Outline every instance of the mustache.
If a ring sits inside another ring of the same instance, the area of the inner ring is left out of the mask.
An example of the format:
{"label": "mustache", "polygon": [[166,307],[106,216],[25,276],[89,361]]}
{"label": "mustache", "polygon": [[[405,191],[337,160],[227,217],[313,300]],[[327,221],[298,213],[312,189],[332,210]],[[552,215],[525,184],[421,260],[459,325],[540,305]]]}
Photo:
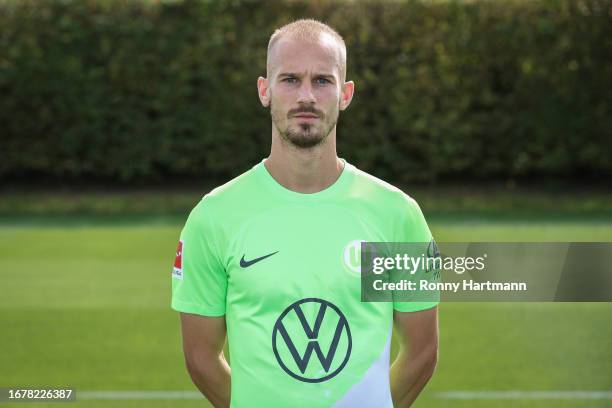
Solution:
{"label": "mustache", "polygon": [[323,116],[322,112],[319,111],[314,108],[302,108],[298,109],[288,111],[288,116],[295,116],[295,115],[307,113],[317,115],[315,116],[321,117]]}

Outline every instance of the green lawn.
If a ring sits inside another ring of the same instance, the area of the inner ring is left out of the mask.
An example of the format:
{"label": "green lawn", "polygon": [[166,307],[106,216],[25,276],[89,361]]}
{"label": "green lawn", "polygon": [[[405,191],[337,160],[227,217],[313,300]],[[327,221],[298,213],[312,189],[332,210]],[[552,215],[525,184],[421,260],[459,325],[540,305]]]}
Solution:
{"label": "green lawn", "polygon": [[[151,223],[134,222],[126,225],[67,226],[5,225],[0,228],[0,275],[4,295],[0,299],[0,386],[68,386],[83,390],[195,390],[183,365],[176,313],[169,309],[170,271],[180,225],[173,222]],[[612,406],[612,400],[444,401],[435,394],[442,391],[533,390],[612,390],[612,303],[445,303],[440,306],[441,346],[437,372],[416,406],[421,407],[597,407]],[[534,221],[530,220],[464,221],[447,216],[429,220],[437,241],[612,241],[612,219]],[[173,401],[82,401],[68,406],[99,407],[203,407],[202,401],[177,400]],[[41,406],[59,407],[63,404],[35,404]],[[15,407],[31,404],[10,404]]]}

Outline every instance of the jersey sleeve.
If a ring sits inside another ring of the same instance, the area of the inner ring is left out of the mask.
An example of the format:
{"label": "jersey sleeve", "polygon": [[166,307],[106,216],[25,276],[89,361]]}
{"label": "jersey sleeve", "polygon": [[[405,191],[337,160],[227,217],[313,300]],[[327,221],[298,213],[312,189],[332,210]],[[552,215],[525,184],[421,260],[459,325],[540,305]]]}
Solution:
{"label": "jersey sleeve", "polygon": [[[424,216],[419,206],[415,200],[404,194],[404,203],[401,217],[399,218],[403,221],[399,222],[398,242],[407,243],[415,243],[419,245],[410,246],[412,252],[421,245],[425,253],[433,245],[435,248],[435,242],[427,224]],[[407,301],[405,296],[400,297],[394,293],[393,302],[394,310],[402,312],[414,312],[429,309],[438,305],[439,301],[439,294],[435,293],[421,294],[421,298],[426,297],[428,301]],[[425,279],[430,281],[436,278],[435,271],[422,269],[415,275],[414,280]]]}
{"label": "jersey sleeve", "polygon": [[221,316],[225,314],[227,283],[227,274],[218,250],[221,233],[215,226],[213,218],[205,197],[191,212],[181,233],[175,261],[172,272],[172,296],[171,307],[176,311],[207,316]]}

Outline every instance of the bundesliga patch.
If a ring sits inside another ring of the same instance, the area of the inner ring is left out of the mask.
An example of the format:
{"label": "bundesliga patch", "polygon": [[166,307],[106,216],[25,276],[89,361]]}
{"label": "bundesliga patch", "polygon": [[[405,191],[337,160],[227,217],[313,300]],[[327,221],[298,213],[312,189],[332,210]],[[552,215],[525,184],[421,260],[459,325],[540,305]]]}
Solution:
{"label": "bundesliga patch", "polygon": [[183,279],[182,264],[183,240],[179,240],[178,246],[176,251],[176,255],[173,268],[172,274],[173,278],[179,279]]}

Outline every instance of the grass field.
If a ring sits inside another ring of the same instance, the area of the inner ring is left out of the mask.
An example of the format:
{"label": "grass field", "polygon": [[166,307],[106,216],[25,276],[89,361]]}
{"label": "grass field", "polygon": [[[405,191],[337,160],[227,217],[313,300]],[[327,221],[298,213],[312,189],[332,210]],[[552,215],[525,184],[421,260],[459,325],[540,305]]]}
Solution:
{"label": "grass field", "polygon": [[[6,223],[0,226],[0,275],[3,295],[0,299],[0,386],[45,387],[73,387],[79,390],[195,390],[183,365],[176,312],[170,311],[170,270],[181,223],[174,220],[161,222],[99,223],[75,223],[65,227],[52,222],[42,227],[35,223]],[[447,303],[440,306],[441,346],[437,372],[415,407],[612,407],[612,399],[464,400],[443,400],[439,393],[447,391],[612,391],[612,303]],[[430,225],[438,241],[612,241],[612,219],[602,218],[538,221],[517,219],[457,221],[450,217],[430,217]],[[82,400],[67,406],[78,407],[207,407],[203,400]],[[38,403],[36,407],[64,405]],[[12,407],[32,405],[12,403]]]}

